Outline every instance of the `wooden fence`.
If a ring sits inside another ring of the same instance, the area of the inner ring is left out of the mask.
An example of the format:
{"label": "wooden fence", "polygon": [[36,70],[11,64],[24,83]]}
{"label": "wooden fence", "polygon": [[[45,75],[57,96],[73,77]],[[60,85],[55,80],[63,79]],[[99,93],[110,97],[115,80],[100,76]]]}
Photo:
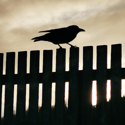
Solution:
{"label": "wooden fence", "polygon": [[[5,85],[5,100],[4,119],[0,123],[6,125],[26,125],[24,124],[33,125],[51,125],[49,124],[58,125],[65,125],[63,124],[72,125],[123,125],[125,122],[125,103],[124,98],[121,98],[121,79],[125,78],[125,68],[121,68],[121,44],[111,45],[111,69],[107,69],[107,45],[97,46],[97,70],[92,70],[93,60],[93,46],[83,47],[83,60],[84,64],[83,66],[83,70],[78,70],[79,58],[79,48],[70,48],[70,70],[65,72],[65,63],[66,49],[58,49],[56,56],[56,72],[52,72],[52,50],[45,50],[43,54],[43,73],[39,73],[39,65],[40,51],[30,51],[30,73],[28,74],[26,73],[27,61],[27,52],[18,52],[18,74],[14,74],[15,58],[15,53],[13,52],[7,53],[6,64],[6,75],[2,75],[3,69],[3,53],[0,54],[0,94],[2,94],[2,85]],[[51,88],[52,82],[56,82],[56,96],[55,111],[53,117],[54,123],[51,123]],[[93,108],[91,104],[91,97],[92,81],[97,79],[97,91],[98,99],[96,108]],[[14,123],[13,119],[13,96],[14,84],[18,84],[17,101],[17,107],[15,121]],[[26,92],[26,85],[28,82],[30,85],[30,97],[29,101],[28,122],[26,122],[25,100]],[[66,81],[70,82],[69,83],[69,91],[68,110],[66,115],[64,105],[64,91]],[[43,83],[42,105],[42,109],[39,115],[38,110],[38,91],[39,83]],[[111,79],[111,99],[108,103],[106,100],[106,85],[107,79]]]}

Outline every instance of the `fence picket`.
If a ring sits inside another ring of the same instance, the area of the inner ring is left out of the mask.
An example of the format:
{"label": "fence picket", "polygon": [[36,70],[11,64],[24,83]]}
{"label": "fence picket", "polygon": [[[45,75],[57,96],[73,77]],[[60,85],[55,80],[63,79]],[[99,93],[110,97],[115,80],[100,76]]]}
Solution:
{"label": "fence picket", "polygon": [[106,77],[107,73],[106,75],[107,65],[107,46],[97,46],[97,107],[96,105],[97,111],[97,125],[107,125],[107,117],[106,113],[107,115],[106,110],[107,110],[106,105],[106,83],[107,81]]}
{"label": "fence picket", "polygon": [[79,75],[79,101],[79,120],[78,120],[80,125],[86,125],[90,124],[91,118],[91,107],[92,109],[91,102],[91,96],[92,80],[92,68],[93,48],[92,46],[87,46],[89,47],[83,47],[83,70],[81,75]]}
{"label": "fence picket", "polygon": [[21,124],[25,125],[25,119],[26,121],[25,116],[25,104],[26,88],[26,66],[27,56],[27,52],[19,52],[18,55],[18,77],[17,82],[18,86],[16,87],[18,87],[17,92],[17,104],[16,119],[16,124],[19,125],[23,125]]}
{"label": "fence picket", "polygon": [[116,44],[118,45],[112,45],[111,52],[112,50],[111,55],[111,124],[114,125],[121,125],[121,44]]}
{"label": "fence picket", "polygon": [[0,125],[2,121],[1,120],[1,112],[2,98],[2,81],[3,67],[3,55],[4,54],[0,53]]}
{"label": "fence picket", "polygon": [[77,48],[70,48],[70,61],[69,65],[70,63],[70,67],[69,82],[69,93],[68,108],[68,125],[77,125],[78,123],[78,67],[79,53],[79,49]]}
{"label": "fence picket", "polygon": [[64,94],[65,90],[64,92],[65,80],[65,51],[66,53],[65,49],[59,49],[57,50],[56,63],[56,96],[55,111],[55,125],[63,125],[64,123]]}
{"label": "fence picket", "polygon": [[13,123],[13,97],[14,85],[13,80],[14,82],[14,73],[15,57],[15,53],[13,52],[9,52],[11,53],[7,53],[6,69],[6,73],[5,88],[5,102],[4,117],[4,125],[12,125]]}
{"label": "fence picket", "polygon": [[39,82],[38,78],[39,70],[39,51],[31,51],[30,56],[30,90],[29,105],[29,115],[28,113],[29,117],[29,125],[34,125],[38,124],[38,88]]}
{"label": "fence picket", "polygon": [[43,99],[42,103],[43,101],[42,106],[42,125],[50,125],[51,123],[51,119],[50,121],[51,117],[50,118],[51,114],[51,93],[52,77],[52,51],[50,50],[45,50],[43,54],[43,98],[41,99]]}

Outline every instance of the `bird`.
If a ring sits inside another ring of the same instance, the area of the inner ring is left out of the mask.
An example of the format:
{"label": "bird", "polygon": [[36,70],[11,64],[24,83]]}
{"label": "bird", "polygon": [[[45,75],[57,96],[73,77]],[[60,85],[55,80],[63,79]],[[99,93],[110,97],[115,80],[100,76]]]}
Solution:
{"label": "bird", "polygon": [[51,42],[54,44],[58,44],[58,45],[60,48],[61,49],[63,48],[59,45],[62,44],[64,44],[65,43],[71,46],[72,47],[77,47],[72,45],[68,42],[71,42],[76,37],[78,33],[82,31],[85,32],[85,30],[80,28],[76,25],[69,25],[71,26],[60,28],[47,30],[43,31],[39,31],[39,33],[47,32],[47,34],[40,36],[32,38],[31,40],[34,40],[34,42],[42,41],[46,41]]}

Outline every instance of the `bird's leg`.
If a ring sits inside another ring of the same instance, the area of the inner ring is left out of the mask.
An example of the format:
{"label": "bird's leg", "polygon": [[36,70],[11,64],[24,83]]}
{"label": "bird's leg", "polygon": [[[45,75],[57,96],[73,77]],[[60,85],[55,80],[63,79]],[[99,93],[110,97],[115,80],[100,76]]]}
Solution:
{"label": "bird's leg", "polygon": [[76,47],[78,46],[74,46],[68,43],[66,43],[72,47]]}
{"label": "bird's leg", "polygon": [[58,44],[61,50],[63,48]]}

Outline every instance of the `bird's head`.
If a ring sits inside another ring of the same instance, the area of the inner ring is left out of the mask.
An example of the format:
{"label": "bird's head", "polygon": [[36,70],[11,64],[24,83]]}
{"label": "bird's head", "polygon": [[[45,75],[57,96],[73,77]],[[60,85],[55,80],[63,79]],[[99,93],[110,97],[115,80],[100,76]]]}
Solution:
{"label": "bird's head", "polygon": [[70,30],[73,30],[79,33],[79,32],[83,31],[81,32],[85,32],[85,30],[80,28],[76,25],[72,25],[68,27]]}

